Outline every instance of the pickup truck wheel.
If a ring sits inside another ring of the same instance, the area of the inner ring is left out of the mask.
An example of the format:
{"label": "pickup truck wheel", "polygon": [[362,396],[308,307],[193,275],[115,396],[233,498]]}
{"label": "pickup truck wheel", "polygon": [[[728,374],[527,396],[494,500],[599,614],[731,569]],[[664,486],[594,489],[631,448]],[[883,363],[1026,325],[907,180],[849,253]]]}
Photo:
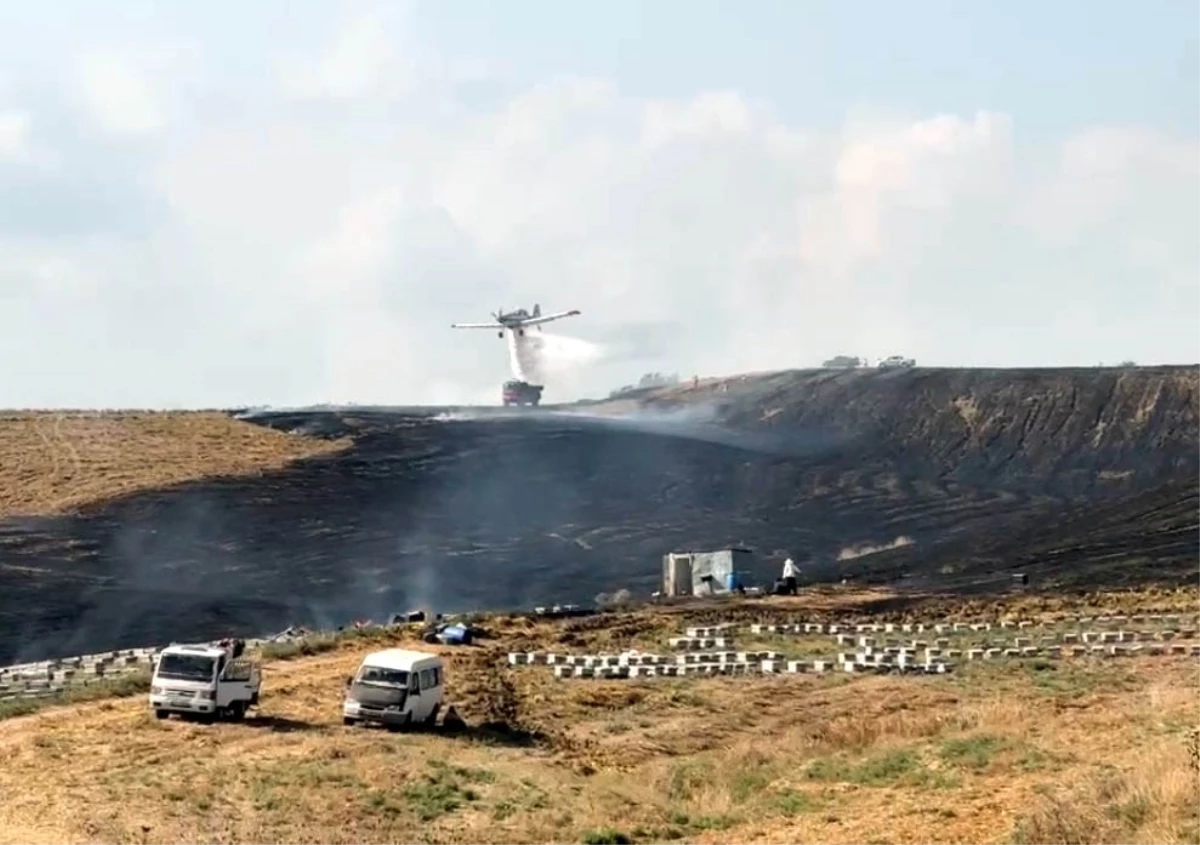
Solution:
{"label": "pickup truck wheel", "polygon": [[166,719],[170,716],[167,710],[161,709],[155,709],[154,714],[156,718],[161,720]]}
{"label": "pickup truck wheel", "polygon": [[226,712],[231,721],[242,721],[246,714],[246,703],[241,701],[236,701],[230,705]]}
{"label": "pickup truck wheel", "polygon": [[352,727],[357,724],[357,720],[353,718],[349,717],[343,717],[343,725],[348,727]]}

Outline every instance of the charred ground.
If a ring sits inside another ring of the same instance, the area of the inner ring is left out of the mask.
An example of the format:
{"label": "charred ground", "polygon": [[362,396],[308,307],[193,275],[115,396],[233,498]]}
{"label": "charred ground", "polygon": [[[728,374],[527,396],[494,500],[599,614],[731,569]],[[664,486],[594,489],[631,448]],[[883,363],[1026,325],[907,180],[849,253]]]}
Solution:
{"label": "charred ground", "polygon": [[[254,414],[247,420],[301,437],[352,438],[352,446],[255,473],[176,485],[82,506],[71,514],[0,521],[0,663],[17,658],[311,623],[328,624],[428,603],[444,610],[589,600],[601,590],[655,588],[661,553],[675,548],[750,545],[770,576],[785,553],[806,564],[812,579],[872,578],[928,588],[980,589],[1014,568],[1029,573],[1036,588],[1195,582],[1198,553],[1198,370],[1194,366],[1132,369],[1028,370],[797,371],[735,378],[538,413],[360,408]],[[889,551],[839,561],[853,545],[885,545],[903,536],[913,543]]]}

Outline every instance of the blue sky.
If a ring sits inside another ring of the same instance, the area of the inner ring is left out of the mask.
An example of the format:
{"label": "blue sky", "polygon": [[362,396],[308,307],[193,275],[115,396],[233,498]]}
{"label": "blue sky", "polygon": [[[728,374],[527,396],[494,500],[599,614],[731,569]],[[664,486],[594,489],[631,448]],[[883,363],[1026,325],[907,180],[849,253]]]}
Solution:
{"label": "blue sky", "polygon": [[1090,366],[1099,362],[1194,363],[1200,359],[1200,147],[1195,2],[728,2],[669,0],[609,3],[323,0],[189,3],[134,0],[107,7],[76,0],[38,6],[0,0],[0,194],[0,352],[7,362],[0,406],[199,406],[347,401],[411,403],[491,402],[510,369],[503,344],[489,333],[454,333],[448,323],[485,319],[495,307],[581,308],[545,349],[548,401],[605,392],[651,369],[710,375],[817,364],[835,354],[910,355],[931,366]]}

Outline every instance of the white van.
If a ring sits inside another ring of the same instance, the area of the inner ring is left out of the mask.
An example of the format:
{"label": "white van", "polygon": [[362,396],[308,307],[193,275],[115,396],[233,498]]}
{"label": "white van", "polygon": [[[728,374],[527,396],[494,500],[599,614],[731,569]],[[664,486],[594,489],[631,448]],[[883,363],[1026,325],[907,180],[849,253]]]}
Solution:
{"label": "white van", "polygon": [[415,724],[433,725],[444,699],[444,662],[439,655],[413,650],[387,649],[366,654],[355,675],[346,678],[346,690],[343,705],[343,724],[348,725],[367,722],[381,723],[392,731]]}

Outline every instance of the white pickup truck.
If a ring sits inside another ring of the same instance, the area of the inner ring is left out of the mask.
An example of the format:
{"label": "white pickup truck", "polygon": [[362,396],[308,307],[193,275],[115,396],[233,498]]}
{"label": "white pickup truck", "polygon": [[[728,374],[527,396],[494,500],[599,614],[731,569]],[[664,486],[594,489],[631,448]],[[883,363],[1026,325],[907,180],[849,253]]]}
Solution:
{"label": "white pickup truck", "polygon": [[261,684],[261,669],[257,664],[241,656],[243,644],[237,642],[215,645],[172,645],[163,649],[157,657],[151,683],[149,702],[157,718],[164,719],[173,713],[209,721],[224,718],[239,720],[244,717],[248,708],[257,706]]}

